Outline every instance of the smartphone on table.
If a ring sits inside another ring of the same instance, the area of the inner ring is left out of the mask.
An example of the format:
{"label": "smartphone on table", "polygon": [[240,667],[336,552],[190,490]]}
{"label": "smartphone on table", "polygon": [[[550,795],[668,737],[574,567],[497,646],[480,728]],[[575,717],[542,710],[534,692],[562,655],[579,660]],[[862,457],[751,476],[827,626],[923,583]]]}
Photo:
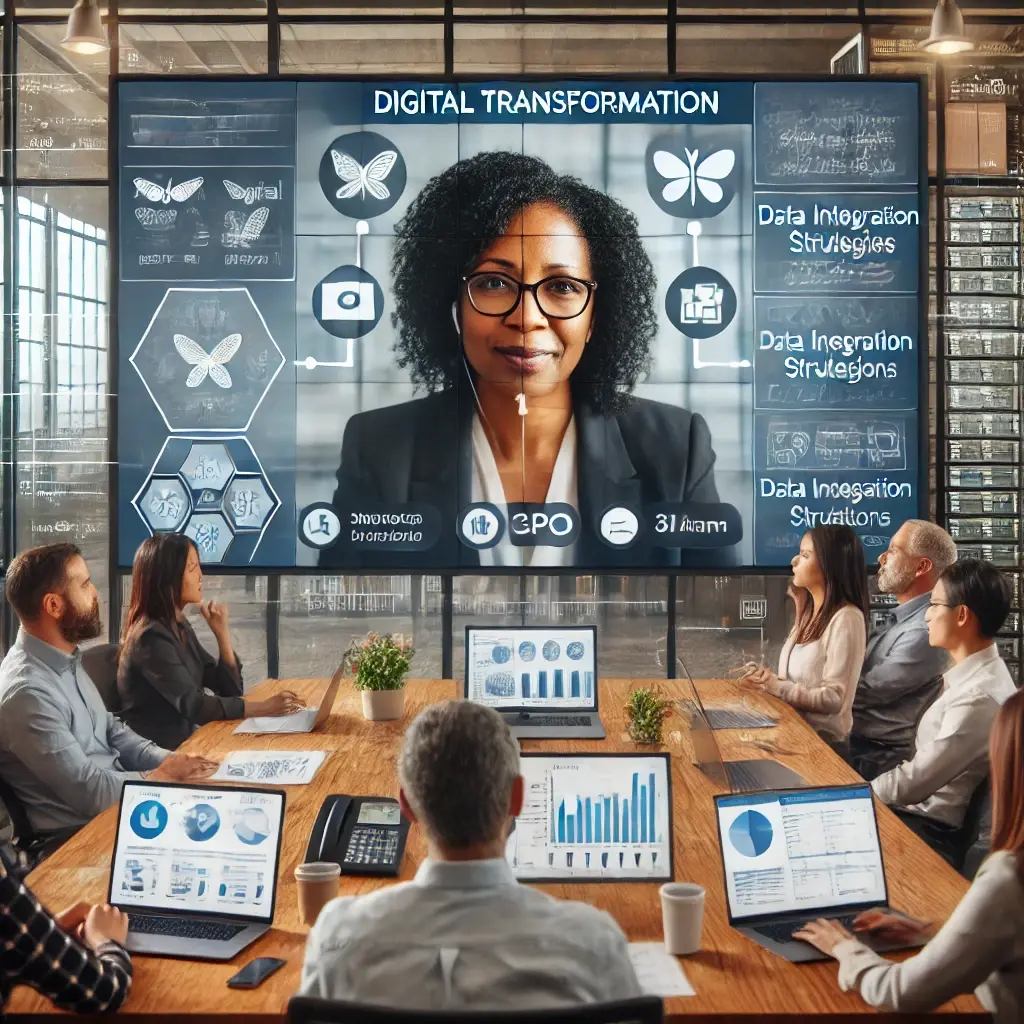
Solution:
{"label": "smartphone on table", "polygon": [[269,976],[286,964],[285,960],[269,957],[261,957],[252,960],[226,982],[229,988],[248,989],[257,987]]}

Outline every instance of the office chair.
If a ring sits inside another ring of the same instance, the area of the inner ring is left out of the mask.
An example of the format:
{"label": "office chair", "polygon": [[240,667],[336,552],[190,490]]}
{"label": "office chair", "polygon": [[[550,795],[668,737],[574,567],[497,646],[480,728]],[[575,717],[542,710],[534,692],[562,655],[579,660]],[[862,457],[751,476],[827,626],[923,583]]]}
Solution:
{"label": "office chair", "polygon": [[95,684],[107,710],[115,714],[119,712],[121,707],[117,686],[117,661],[120,648],[119,643],[95,645],[82,652],[82,667]]}
{"label": "office chair", "polygon": [[24,870],[26,874],[53,852],[66,840],[66,836],[38,837],[30,826],[24,804],[4,779],[0,778],[0,801],[10,820],[13,830],[12,847],[24,856]]}
{"label": "office chair", "polygon": [[390,1008],[300,996],[294,996],[288,1003],[288,1019],[291,1024],[564,1024],[660,1024],[663,1020],[663,1003],[660,997],[646,996],[609,1003],[520,1011],[421,1011]]}
{"label": "office chair", "polygon": [[987,774],[972,795],[966,810],[963,823],[952,839],[951,845],[952,863],[956,870],[962,873],[972,848],[981,838],[983,820],[989,815],[991,793],[990,778]]}

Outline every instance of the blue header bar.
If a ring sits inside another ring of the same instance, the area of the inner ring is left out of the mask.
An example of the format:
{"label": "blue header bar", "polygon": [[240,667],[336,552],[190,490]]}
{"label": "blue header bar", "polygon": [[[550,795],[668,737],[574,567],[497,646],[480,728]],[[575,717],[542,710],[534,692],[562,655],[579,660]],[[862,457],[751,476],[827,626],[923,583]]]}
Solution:
{"label": "blue header bar", "polygon": [[871,798],[871,789],[869,785],[850,787],[810,789],[797,792],[788,792],[783,795],[778,793],[742,794],[718,798],[718,804],[725,807],[742,806],[753,806],[761,804],[778,803],[783,806],[796,804],[817,803]]}
{"label": "blue header bar", "polygon": [[753,82],[733,82],[561,80],[531,82],[498,80],[481,82],[393,82],[363,84],[363,123],[578,123],[751,124],[753,113]]}

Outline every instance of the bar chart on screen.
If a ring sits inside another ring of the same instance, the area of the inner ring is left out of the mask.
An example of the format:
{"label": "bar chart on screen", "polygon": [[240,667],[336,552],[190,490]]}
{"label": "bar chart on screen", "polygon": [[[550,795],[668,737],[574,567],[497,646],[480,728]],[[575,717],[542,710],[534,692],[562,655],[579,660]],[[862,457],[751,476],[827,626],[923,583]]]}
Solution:
{"label": "bar chart on screen", "polygon": [[524,807],[508,840],[507,857],[519,879],[557,878],[599,881],[630,878],[646,880],[672,878],[669,775],[667,758],[662,756],[604,755],[523,755],[521,763],[526,786]]}

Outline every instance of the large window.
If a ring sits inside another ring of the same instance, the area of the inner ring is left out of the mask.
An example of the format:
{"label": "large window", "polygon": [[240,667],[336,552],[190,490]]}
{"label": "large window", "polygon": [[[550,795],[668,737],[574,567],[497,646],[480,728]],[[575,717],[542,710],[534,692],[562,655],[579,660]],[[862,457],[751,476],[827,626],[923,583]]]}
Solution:
{"label": "large window", "polygon": [[[712,4],[686,0],[338,0],[276,0],[228,0],[185,4],[156,0],[113,0],[100,6],[119,18],[114,50],[89,57],[70,54],[60,46],[70,0],[7,0],[0,27],[13,88],[5,92],[0,117],[13,143],[0,169],[0,292],[4,306],[1,465],[4,563],[21,547],[65,538],[81,544],[116,626],[129,581],[109,579],[111,388],[109,379],[108,123],[111,74],[305,75],[330,74],[628,74],[802,72],[829,73],[831,58],[851,40],[847,68],[929,75],[933,143],[945,107],[997,78],[1007,86],[1007,173],[948,181],[937,165],[932,218],[949,238],[957,196],[1019,197],[1024,163],[1024,43],[1018,0],[961,0],[978,52],[941,65],[915,48],[927,31],[934,3],[892,0],[876,3],[800,0],[758,5],[732,0]],[[329,673],[350,639],[372,629],[411,633],[418,648],[413,675],[461,674],[462,627],[471,622],[597,622],[601,628],[601,671],[607,675],[718,674],[750,658],[773,663],[789,622],[782,579],[761,577],[573,576],[354,576],[220,577],[208,589],[231,603],[235,637],[251,683],[267,673],[304,675]],[[1014,574],[1021,558],[1019,513],[1024,506],[1021,373],[996,360],[1017,361],[1024,346],[984,350],[989,341],[949,320],[964,301],[952,292],[970,277],[947,263],[933,272],[932,397],[936,511],[969,550],[1000,559]],[[946,400],[974,383],[1012,388],[1012,415],[952,406]],[[960,464],[973,452],[982,460],[974,478],[990,482],[973,493],[958,490],[968,473]],[[1007,652],[1019,657],[1021,616],[1015,612]],[[1024,309],[1024,291],[1017,271],[1014,309]],[[1003,334],[1024,338],[1024,315]],[[945,259],[944,238],[937,238],[934,265]],[[11,616],[6,612],[2,640],[11,642]],[[1012,437],[995,430],[996,421],[1012,425]]]}

